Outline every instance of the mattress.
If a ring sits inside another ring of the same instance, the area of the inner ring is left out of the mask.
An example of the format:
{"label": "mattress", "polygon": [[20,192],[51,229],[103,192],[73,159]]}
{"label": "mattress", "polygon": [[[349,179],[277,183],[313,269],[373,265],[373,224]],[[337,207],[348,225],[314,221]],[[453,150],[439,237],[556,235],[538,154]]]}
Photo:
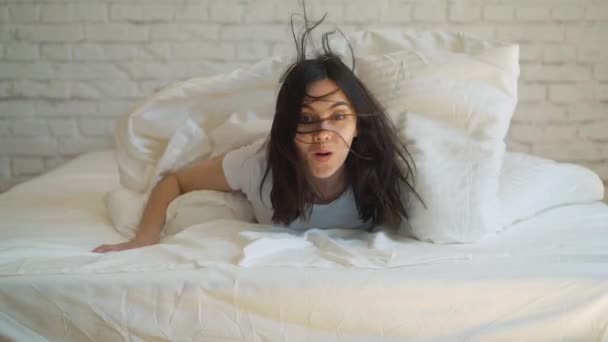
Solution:
{"label": "mattress", "polygon": [[364,232],[336,229],[295,232],[248,223],[222,220],[201,223],[167,237],[158,245],[115,253],[99,254],[89,252],[98,245],[125,240],[111,225],[104,204],[105,193],[119,185],[116,164],[112,151],[90,152],[53,171],[22,184],[0,195],[0,337],[17,341],[425,341],[608,341],[608,206],[602,202],[562,206],[542,212],[476,244],[456,245],[436,245],[398,236],[389,231]]}

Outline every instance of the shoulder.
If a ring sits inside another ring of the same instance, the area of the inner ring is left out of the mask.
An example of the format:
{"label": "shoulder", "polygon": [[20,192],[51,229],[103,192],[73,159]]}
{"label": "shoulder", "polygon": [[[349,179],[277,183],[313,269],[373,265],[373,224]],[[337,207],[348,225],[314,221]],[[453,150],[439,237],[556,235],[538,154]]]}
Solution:
{"label": "shoulder", "polygon": [[242,167],[246,166],[250,167],[257,166],[265,166],[266,162],[267,152],[265,141],[263,138],[250,144],[242,146],[229,152],[224,155],[223,162],[224,166],[235,167]]}
{"label": "shoulder", "polygon": [[258,186],[266,170],[267,160],[267,156],[265,139],[260,139],[251,144],[246,145],[226,153],[222,162],[222,166],[226,180],[232,189],[242,191],[246,193],[257,184]]}

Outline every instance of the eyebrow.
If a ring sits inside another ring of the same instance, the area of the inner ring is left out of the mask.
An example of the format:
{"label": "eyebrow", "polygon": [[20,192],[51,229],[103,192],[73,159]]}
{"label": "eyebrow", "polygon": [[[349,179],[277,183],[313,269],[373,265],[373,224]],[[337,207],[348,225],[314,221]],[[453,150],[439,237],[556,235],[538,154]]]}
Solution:
{"label": "eyebrow", "polygon": [[[352,109],[352,107],[347,103],[343,101],[336,101],[328,108],[331,109],[332,109],[339,106],[344,105]],[[305,108],[314,109],[308,104],[303,104],[302,107],[307,107]]]}

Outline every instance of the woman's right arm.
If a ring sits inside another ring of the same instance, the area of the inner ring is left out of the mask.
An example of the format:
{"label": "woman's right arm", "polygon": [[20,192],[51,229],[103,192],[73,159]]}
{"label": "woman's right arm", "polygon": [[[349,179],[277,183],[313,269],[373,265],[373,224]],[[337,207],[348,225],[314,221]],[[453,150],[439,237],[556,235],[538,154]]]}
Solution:
{"label": "woman's right arm", "polygon": [[153,189],[149,197],[141,218],[135,237],[129,241],[117,244],[102,245],[91,251],[101,253],[112,251],[117,251],[141,247],[158,243],[160,240],[160,233],[165,223],[166,217],[166,212],[169,205],[175,198],[182,194],[192,191],[198,190],[233,191],[227,182],[222,167],[223,155],[210,160],[199,161],[176,171],[165,175],[156,185]]}

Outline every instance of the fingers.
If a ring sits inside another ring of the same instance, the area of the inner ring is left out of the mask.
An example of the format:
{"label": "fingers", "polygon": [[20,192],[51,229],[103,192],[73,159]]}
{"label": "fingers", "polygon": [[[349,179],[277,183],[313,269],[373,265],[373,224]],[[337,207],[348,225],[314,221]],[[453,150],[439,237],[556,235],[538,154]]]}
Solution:
{"label": "fingers", "polygon": [[117,244],[105,244],[97,247],[91,252],[98,253],[104,253],[108,252],[119,251],[147,246],[157,243],[158,242],[150,243],[146,242],[142,243],[141,241],[130,240],[132,241],[129,241]]}
{"label": "fingers", "polygon": [[92,252],[99,253],[104,253],[108,251],[110,247],[110,245],[103,245],[99,246],[93,250],[92,251]]}
{"label": "fingers", "polygon": [[104,253],[114,251],[119,251],[123,250],[128,249],[128,244],[126,243],[119,243],[121,244],[107,245],[105,244],[98,247],[91,251],[97,253]]}
{"label": "fingers", "polygon": [[98,253],[103,253],[106,247],[106,245],[102,245],[97,247],[91,252]]}

